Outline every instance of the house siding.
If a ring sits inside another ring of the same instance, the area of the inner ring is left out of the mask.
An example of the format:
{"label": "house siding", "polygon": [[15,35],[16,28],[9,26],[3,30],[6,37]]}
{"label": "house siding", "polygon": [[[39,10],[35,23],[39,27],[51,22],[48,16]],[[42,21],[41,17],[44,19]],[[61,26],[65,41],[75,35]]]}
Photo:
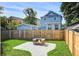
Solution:
{"label": "house siding", "polygon": [[[61,29],[62,24],[61,26],[62,22],[62,16],[56,14],[52,12],[50,13],[49,11],[48,15],[41,17],[41,21],[40,19],[39,21],[41,25],[40,26],[42,30],[43,28],[41,27],[46,27],[46,30],[48,30],[49,25],[47,24],[51,24],[51,30],[55,30],[55,25],[57,24],[58,25],[58,29]],[[51,13],[51,18],[50,16]]]}
{"label": "house siding", "polygon": [[37,26],[28,24],[22,24],[17,26],[17,30],[37,30],[39,28]]}

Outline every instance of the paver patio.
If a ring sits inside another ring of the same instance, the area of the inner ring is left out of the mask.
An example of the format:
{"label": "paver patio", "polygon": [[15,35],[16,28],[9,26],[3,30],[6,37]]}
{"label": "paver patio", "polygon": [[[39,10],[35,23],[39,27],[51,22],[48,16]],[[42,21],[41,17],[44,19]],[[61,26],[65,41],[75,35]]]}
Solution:
{"label": "paver patio", "polygon": [[25,50],[31,52],[32,56],[47,56],[47,53],[51,50],[55,49],[56,48],[56,44],[49,43],[45,43],[47,44],[43,46],[38,45],[34,45],[33,42],[28,42],[21,44],[13,48],[16,49]]}

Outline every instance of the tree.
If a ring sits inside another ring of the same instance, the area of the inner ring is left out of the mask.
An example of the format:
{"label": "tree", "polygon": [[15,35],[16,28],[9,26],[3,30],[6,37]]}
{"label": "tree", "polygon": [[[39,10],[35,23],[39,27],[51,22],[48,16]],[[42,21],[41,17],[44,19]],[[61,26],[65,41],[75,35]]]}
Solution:
{"label": "tree", "polygon": [[13,22],[11,21],[16,19],[12,16],[11,15],[8,19],[8,23]]}
{"label": "tree", "polygon": [[35,25],[36,23],[37,18],[36,17],[36,13],[37,15],[36,11],[35,11],[31,8],[27,8],[23,10],[24,14],[26,15],[25,19],[24,19],[26,23],[33,24]]}
{"label": "tree", "polygon": [[0,22],[1,27],[5,27],[3,28],[7,29],[7,25],[8,25],[7,21],[7,17],[5,16],[0,16],[0,18],[1,24]]}
{"label": "tree", "polygon": [[[5,26],[3,27],[7,26],[4,24],[6,24],[5,19],[6,17],[5,16],[1,17],[0,15],[0,26]],[[0,14],[4,13],[2,12],[3,8],[4,7],[0,6]]]}
{"label": "tree", "polygon": [[0,6],[0,14],[4,13],[2,12],[3,8],[4,7]]}
{"label": "tree", "polygon": [[15,30],[16,28],[16,23],[13,19],[13,21],[8,23],[8,29],[11,30]]}
{"label": "tree", "polygon": [[61,12],[62,12],[67,23],[67,25],[69,25],[73,23],[74,22],[75,22],[79,21],[79,3],[77,2],[62,2],[61,6],[60,10],[61,8]]}
{"label": "tree", "polygon": [[12,30],[16,29],[16,25],[17,25],[15,18],[12,16],[11,15],[8,19],[8,29]]}

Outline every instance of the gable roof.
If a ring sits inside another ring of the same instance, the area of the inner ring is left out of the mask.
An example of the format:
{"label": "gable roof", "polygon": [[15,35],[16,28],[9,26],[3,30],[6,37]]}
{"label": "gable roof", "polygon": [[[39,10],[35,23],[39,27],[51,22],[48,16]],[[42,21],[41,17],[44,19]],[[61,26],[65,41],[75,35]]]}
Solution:
{"label": "gable roof", "polygon": [[18,20],[24,20],[22,18],[16,17],[14,18]]}
{"label": "gable roof", "polygon": [[13,16],[9,16],[12,17],[16,20],[22,20],[24,19],[17,17]]}
{"label": "gable roof", "polygon": [[[52,11],[49,11],[46,15],[42,16],[44,17],[52,17],[56,15],[59,16],[63,17],[62,16]],[[53,15],[50,15],[51,14]],[[42,18],[42,17],[41,17],[41,18]]]}

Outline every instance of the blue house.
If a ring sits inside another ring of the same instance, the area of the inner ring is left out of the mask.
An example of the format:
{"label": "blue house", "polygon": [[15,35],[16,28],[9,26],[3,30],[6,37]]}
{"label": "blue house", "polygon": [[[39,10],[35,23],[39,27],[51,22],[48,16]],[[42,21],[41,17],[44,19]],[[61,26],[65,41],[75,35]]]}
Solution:
{"label": "blue house", "polygon": [[37,25],[26,24],[22,24],[17,27],[17,30],[39,30],[37,29],[42,30],[60,30],[62,27],[62,16],[52,11],[49,11],[47,14],[42,17],[41,18],[41,19],[37,21]]}
{"label": "blue house", "polygon": [[62,27],[62,16],[52,11],[49,11],[47,14],[40,18],[42,19],[38,21],[40,26],[39,25],[39,29],[44,30],[60,30]]}
{"label": "blue house", "polygon": [[27,24],[22,23],[24,24],[21,24],[17,26],[17,30],[37,30],[39,28],[35,25]]}

